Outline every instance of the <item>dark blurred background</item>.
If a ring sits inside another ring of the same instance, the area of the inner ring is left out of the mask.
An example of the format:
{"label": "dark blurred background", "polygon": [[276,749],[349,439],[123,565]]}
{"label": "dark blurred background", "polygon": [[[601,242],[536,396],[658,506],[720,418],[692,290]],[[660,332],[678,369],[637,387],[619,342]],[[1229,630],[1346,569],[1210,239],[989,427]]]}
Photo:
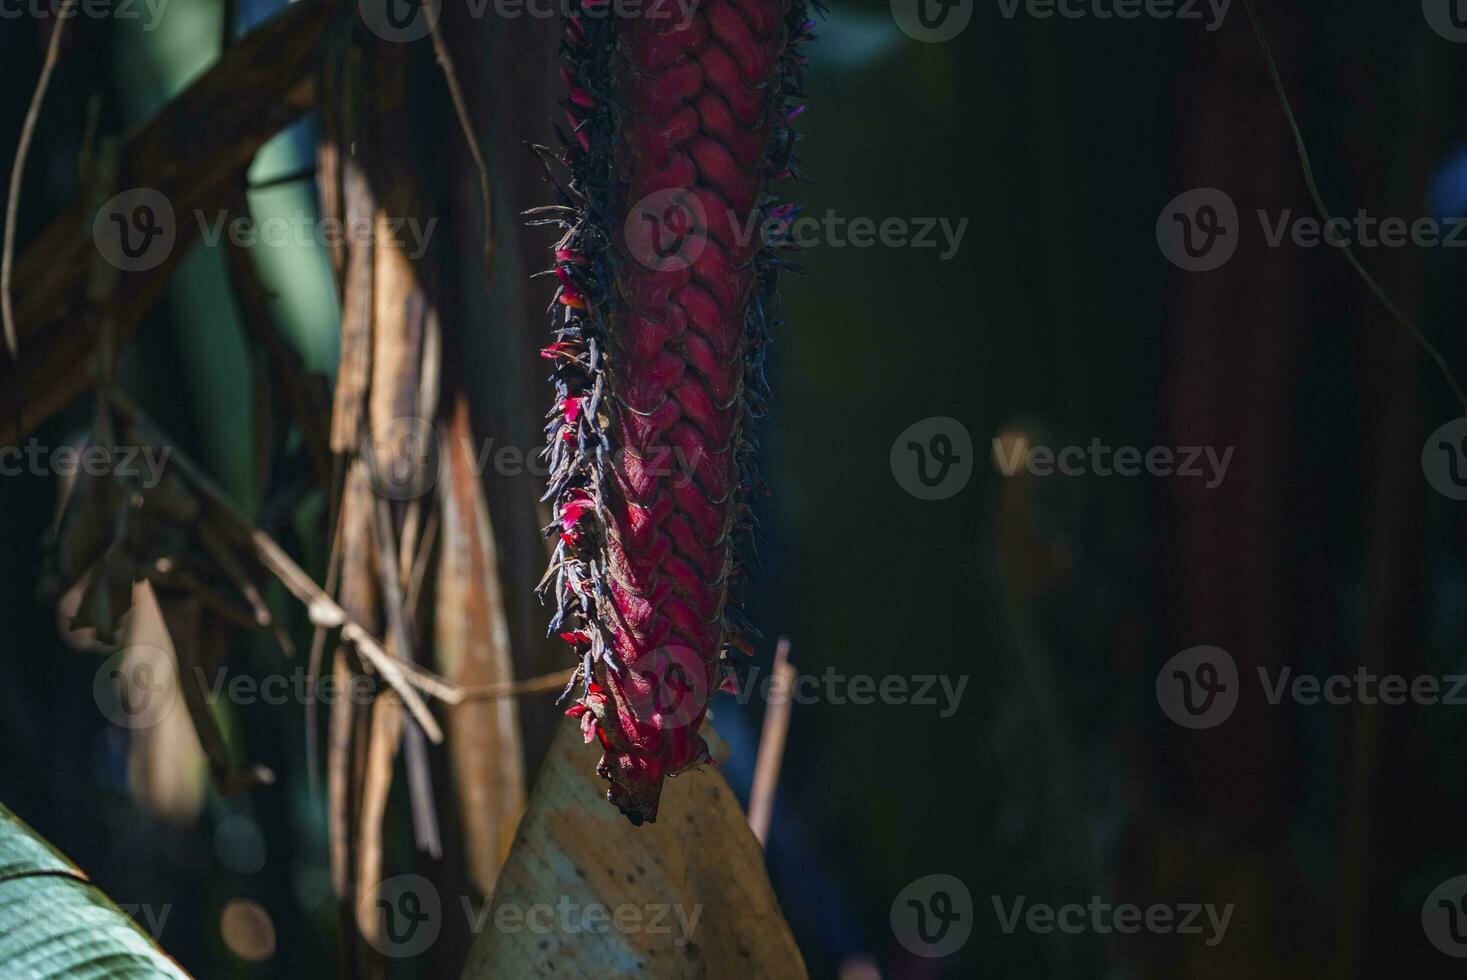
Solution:
{"label": "dark blurred background", "polygon": [[[854,704],[825,694],[794,708],[768,855],[774,885],[814,977],[1427,977],[1460,971],[1422,928],[1428,894],[1466,869],[1465,706],[1268,703],[1256,673],[1446,675],[1467,671],[1467,531],[1461,504],[1434,490],[1420,462],[1428,436],[1463,410],[1429,359],[1333,246],[1270,245],[1256,215],[1314,215],[1293,139],[1241,0],[1222,16],[1103,18],[1107,0],[1072,18],[967,0],[970,22],[953,40],[926,44],[901,31],[887,4],[832,2],[811,51],[802,151],[814,180],[788,192],[814,217],[967,221],[957,249],[815,243],[785,287],[786,319],[771,353],[776,414],[765,435],[764,569],[751,610],[766,636],[754,661],[764,677],[779,633],[803,674],[944,679],[958,702]],[[299,707],[240,711],[233,730],[248,754],[280,774],[274,786],[225,801],[212,792],[194,756],[168,754],[140,785],[138,748],[96,708],[92,683],[100,657],[65,642],[55,608],[32,598],[58,490],[52,477],[20,475],[1,482],[0,799],[71,856],[119,902],[172,905],[161,943],[198,976],[329,975],[335,945],[323,808],[308,792]],[[1445,219],[1467,213],[1467,45],[1443,35],[1435,5],[1259,0],[1258,7],[1327,203],[1337,215]],[[475,180],[447,102],[435,87],[422,124],[441,167],[433,175],[479,433],[533,447],[547,390],[534,351],[545,335],[545,235],[507,217],[550,198],[524,142],[556,140],[555,22],[475,18],[452,2],[445,14],[470,100],[490,145],[505,251],[488,301],[475,278]],[[69,31],[28,168],[19,246],[78,192],[76,161],[93,93],[103,134],[142,122],[218,56],[221,3],[171,0],[158,20],[82,17]],[[195,249],[123,360],[123,377],[251,515],[263,501],[252,481],[246,356],[217,250]],[[1409,245],[1356,248],[1361,261],[1456,370],[1465,371],[1463,252]],[[991,448],[1005,446],[1209,447],[1232,454],[1224,478],[1004,475]],[[1207,903],[1234,908],[1225,936],[1003,930],[997,910],[1027,903]],[[286,331],[312,371],[335,371],[337,300],[323,257],[262,257]],[[1220,725],[1193,730],[1172,722],[1157,701],[1157,674],[1173,655],[1201,644],[1223,648],[1239,670],[1237,707]],[[1210,187],[1236,205],[1235,255],[1210,271],[1181,270],[1157,242],[1171,200]],[[967,888],[970,937],[949,956],[925,958],[898,939],[903,890],[929,875],[953,875]],[[11,96],[0,104],[0,158],[9,163],[52,20],[25,10],[0,20],[0,59]],[[970,440],[971,477],[932,500],[914,495],[907,429],[936,417]],[[220,934],[221,910],[238,898],[258,902],[276,931],[274,958],[252,964]],[[718,702],[714,721],[735,752],[725,774],[745,796],[763,705]],[[261,179],[310,164],[310,120],[271,143],[250,173]],[[526,706],[531,773],[556,712],[544,696]],[[537,547],[537,525],[497,516],[509,558]],[[516,636],[541,630],[530,581],[514,581]],[[47,445],[77,438],[89,420],[83,404],[36,433]],[[258,195],[256,208],[313,207],[306,180]],[[487,473],[492,504],[531,492],[533,477]],[[231,664],[277,664],[279,654],[262,640],[231,651]],[[241,0],[239,34],[282,5]],[[318,564],[320,543],[305,535],[289,542]]]}

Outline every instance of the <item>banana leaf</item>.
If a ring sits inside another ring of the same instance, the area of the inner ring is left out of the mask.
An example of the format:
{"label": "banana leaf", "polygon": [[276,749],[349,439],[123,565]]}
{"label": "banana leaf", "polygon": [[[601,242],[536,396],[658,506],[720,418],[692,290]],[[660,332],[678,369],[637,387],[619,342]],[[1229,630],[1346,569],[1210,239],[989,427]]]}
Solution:
{"label": "banana leaf", "polygon": [[151,938],[80,871],[77,867],[6,808],[0,804],[0,975],[15,980],[41,980],[55,978],[184,978],[189,975],[160,950]]}

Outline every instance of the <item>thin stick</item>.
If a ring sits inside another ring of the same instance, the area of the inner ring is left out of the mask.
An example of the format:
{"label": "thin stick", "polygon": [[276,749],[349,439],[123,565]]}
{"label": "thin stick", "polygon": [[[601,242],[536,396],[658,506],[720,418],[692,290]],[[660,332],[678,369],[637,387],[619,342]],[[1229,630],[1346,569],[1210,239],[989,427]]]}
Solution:
{"label": "thin stick", "polygon": [[[318,756],[318,700],[314,698],[306,700],[305,711],[308,786],[312,800],[320,799],[320,780]],[[331,527],[332,543],[329,551],[325,592],[335,592],[337,574],[342,548],[342,529],[334,522],[327,525]],[[320,675],[328,629],[315,625],[308,665],[308,675],[314,683]],[[328,493],[334,494],[334,483]]]}
{"label": "thin stick", "polygon": [[751,788],[748,818],[751,829],[762,847],[766,844],[791,711],[791,691],[796,674],[795,668],[789,663],[790,639],[783,635],[777,642],[770,690]]}
{"label": "thin stick", "polygon": [[429,21],[433,47],[444,76],[459,122],[478,172],[484,211],[484,286],[488,289],[493,273],[493,218],[490,174],[471,121],[466,100],[458,81],[455,67],[441,33],[439,23],[441,15],[434,17],[429,10],[424,12]]}
{"label": "thin stick", "polygon": [[[1260,46],[1275,90],[1293,136],[1307,187],[1316,208],[1327,225],[1333,220],[1318,189],[1307,149],[1286,93],[1270,46],[1254,8],[1253,0],[1244,0],[1249,19]],[[1365,283],[1396,320],[1405,328],[1416,343],[1432,360],[1467,414],[1467,398],[1450,368],[1435,346],[1425,337],[1413,321],[1391,298],[1361,263],[1349,242],[1341,240],[1340,246],[1349,263]]]}
{"label": "thin stick", "polygon": [[41,73],[25,118],[12,170],[7,203],[3,247],[0,257],[0,310],[3,314],[4,333],[8,351],[13,362],[18,360],[18,335],[12,303],[12,280],[15,232],[23,174],[42,104],[58,59],[61,35],[66,22],[70,17],[78,0],[64,0],[51,33]]}
{"label": "thin stick", "polygon": [[482,699],[493,699],[562,690],[577,672],[577,667],[549,674],[507,682],[459,687],[458,692],[461,700]]}
{"label": "thin stick", "polygon": [[[403,589],[397,559],[399,544],[393,531],[391,501],[378,495],[373,508],[373,526],[381,588],[389,624],[389,637],[399,657],[406,662],[415,662],[412,633],[403,599]],[[442,858],[442,845],[425,742],[421,731],[410,728],[404,733],[412,822],[418,847],[435,859]]]}
{"label": "thin stick", "polygon": [[[399,695],[429,739],[436,744],[443,742],[442,730],[427,708],[416,687],[451,704],[457,700],[438,693],[456,694],[453,685],[431,673],[388,654],[380,642],[358,623],[299,566],[268,534],[251,526],[240,517],[221,490],[176,446],[171,458],[188,479],[229,522],[234,533],[253,546],[257,558],[304,605],[313,624],[329,628],[340,627],[341,634]],[[134,402],[117,388],[105,389],[106,397],[141,428],[152,429],[158,437],[163,435]]]}
{"label": "thin stick", "polygon": [[404,602],[410,616],[416,616],[430,558],[433,552],[439,526],[439,511],[435,508],[430,510],[407,583]]}

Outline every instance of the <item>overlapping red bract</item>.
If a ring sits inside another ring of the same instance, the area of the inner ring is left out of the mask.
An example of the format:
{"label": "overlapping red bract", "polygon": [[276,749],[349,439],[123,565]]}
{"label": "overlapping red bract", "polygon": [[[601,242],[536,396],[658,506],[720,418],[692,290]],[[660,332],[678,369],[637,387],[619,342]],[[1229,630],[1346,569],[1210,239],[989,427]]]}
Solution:
{"label": "overlapping red bract", "polygon": [[[557,549],[552,565],[557,609],[551,628],[583,653],[584,695],[569,712],[605,750],[598,770],[612,782],[607,797],[634,821],[655,820],[663,778],[710,760],[700,729],[711,693],[727,680],[725,649],[748,647],[734,618],[743,575],[737,540],[750,522],[745,500],[754,477],[747,428],[762,406],[760,363],[777,268],[751,230],[789,213],[766,197],[765,186],[789,168],[788,96],[798,89],[793,43],[808,35],[801,0],[700,0],[691,14],[673,0],[652,0],[638,17],[613,16],[583,0],[583,15],[567,24],[569,115],[578,143],[569,151],[574,207],[557,208],[568,231],[556,249],[561,324],[545,355],[556,364],[557,397],[548,428]],[[629,205],[670,190],[695,197],[707,221],[688,263],[646,262],[622,231]]]}

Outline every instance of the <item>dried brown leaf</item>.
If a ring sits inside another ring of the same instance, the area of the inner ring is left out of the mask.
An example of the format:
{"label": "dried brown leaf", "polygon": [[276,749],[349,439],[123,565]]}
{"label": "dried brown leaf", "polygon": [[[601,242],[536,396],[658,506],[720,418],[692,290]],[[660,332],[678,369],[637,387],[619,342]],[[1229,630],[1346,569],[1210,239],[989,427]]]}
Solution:
{"label": "dried brown leaf", "polygon": [[[462,973],[463,980],[514,980],[529,976],[592,976],[618,974],[697,978],[805,977],[805,966],[769,884],[762,853],[732,792],[717,770],[686,774],[670,781],[663,792],[658,823],[634,827],[611,807],[595,805],[605,786],[594,770],[599,748],[583,745],[579,726],[567,720],[557,734],[496,887],[492,905]],[[525,929],[495,929],[497,911],[509,905],[524,910],[541,903],[557,908],[564,901],[585,908],[597,903],[613,912],[627,906],[648,922],[657,906],[670,908],[661,921],[671,928],[543,933]],[[717,755],[727,754],[706,724],[703,730]]]}

